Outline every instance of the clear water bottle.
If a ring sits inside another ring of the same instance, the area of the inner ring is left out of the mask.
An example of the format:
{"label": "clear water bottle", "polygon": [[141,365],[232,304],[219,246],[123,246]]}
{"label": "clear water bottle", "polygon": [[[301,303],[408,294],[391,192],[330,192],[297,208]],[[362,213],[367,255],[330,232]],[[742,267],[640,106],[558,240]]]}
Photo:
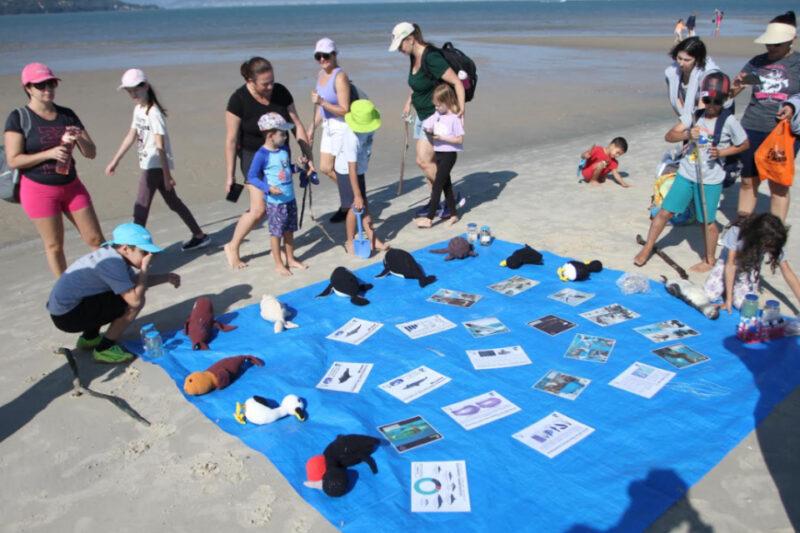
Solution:
{"label": "clear water bottle", "polygon": [[752,293],[746,295],[744,300],[740,308],[740,316],[739,323],[737,327],[737,337],[744,342],[748,343],[761,341],[760,322],[758,315],[759,311],[758,296]]}
{"label": "clear water bottle", "polygon": [[145,333],[145,355],[150,358],[157,358],[163,356],[163,346],[162,339],[159,332],[154,328]]}
{"label": "clear water bottle", "polygon": [[467,239],[469,242],[474,244],[478,238],[478,227],[476,223],[467,223]]}
{"label": "clear water bottle", "polygon": [[481,227],[479,238],[480,245],[486,246],[490,245],[492,241],[492,236],[489,225],[485,225]]}
{"label": "clear water bottle", "polygon": [[781,315],[779,302],[776,300],[767,300],[761,317],[761,328],[762,340],[776,339],[783,336],[785,323]]}

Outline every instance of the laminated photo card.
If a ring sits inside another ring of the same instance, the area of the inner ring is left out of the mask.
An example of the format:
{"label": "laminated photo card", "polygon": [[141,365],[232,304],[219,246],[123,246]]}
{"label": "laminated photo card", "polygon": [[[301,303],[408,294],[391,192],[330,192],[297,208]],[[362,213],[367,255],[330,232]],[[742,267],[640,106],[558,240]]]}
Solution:
{"label": "laminated photo card", "polygon": [[358,393],[366,380],[373,367],[373,363],[338,362],[334,362],[330,368],[319,382],[316,387],[320,389],[341,392],[354,393]]}
{"label": "laminated photo card", "polygon": [[581,316],[603,327],[614,325],[633,319],[638,318],[639,314],[619,304],[611,304],[588,312],[582,313]]}
{"label": "laminated photo card", "polygon": [[652,351],[657,355],[673,366],[680,369],[689,367],[709,360],[709,357],[691,348],[684,344],[676,344],[669,346],[660,348]]}
{"label": "laminated photo card", "polygon": [[510,330],[501,322],[496,318],[491,317],[464,322],[462,323],[469,333],[475,338],[480,338],[492,335],[509,332]]}
{"label": "laminated photo card", "polygon": [[653,342],[660,343],[687,338],[699,335],[698,332],[679,320],[674,319],[634,328],[635,331],[646,337]]}
{"label": "laminated photo card", "polygon": [[566,358],[603,363],[607,361],[616,342],[615,340],[592,335],[580,334],[576,334],[565,354]]}
{"label": "laminated photo card", "polygon": [[416,339],[458,327],[452,322],[438,314],[419,319],[395,325],[399,330],[412,339]]}
{"label": "laminated photo card", "polygon": [[380,385],[379,388],[403,402],[408,403],[450,382],[450,378],[439,373],[425,366],[421,366]]}
{"label": "laminated photo card", "polygon": [[374,322],[357,318],[351,318],[348,322],[330,334],[325,338],[354,345],[359,345],[380,329],[383,325],[382,323]]}
{"label": "laminated photo card", "polygon": [[513,437],[527,446],[552,459],[590,435],[595,429],[555,411],[539,421],[514,434]]}
{"label": "laminated photo card", "polygon": [[551,336],[557,335],[575,327],[575,323],[557,316],[555,315],[547,315],[529,322],[528,325]]}
{"label": "laminated photo card", "polygon": [[521,366],[531,364],[531,360],[521,346],[506,346],[508,347],[482,349],[478,350],[466,350],[467,355],[476,370],[481,370],[503,368]]}
{"label": "laminated photo card", "polygon": [[675,372],[668,371],[639,362],[635,362],[629,367],[609,383],[612,386],[648,399],[652,398],[659,391],[676,375]]}
{"label": "laminated photo card", "polygon": [[515,275],[507,279],[490,285],[487,288],[504,295],[513,297],[539,284],[539,281],[534,280],[517,275]]}
{"label": "laminated photo card", "polygon": [[442,439],[442,435],[421,416],[416,416],[377,427],[379,431],[400,454]]}
{"label": "laminated photo card", "polygon": [[538,382],[533,385],[533,388],[556,396],[570,400],[575,400],[586,388],[590,384],[591,380],[571,375],[553,370],[545,374]]}
{"label": "laminated photo card", "polygon": [[468,480],[465,461],[424,462],[411,462],[410,490],[411,498],[411,511],[415,513],[440,512],[471,512]]}
{"label": "laminated photo card", "polygon": [[426,300],[430,302],[443,304],[457,307],[468,308],[478,302],[482,297],[481,295],[441,288],[437,291]]}
{"label": "laminated photo card", "polygon": [[571,288],[565,288],[548,296],[548,298],[555,300],[574,307],[594,297],[596,294],[581,291]]}

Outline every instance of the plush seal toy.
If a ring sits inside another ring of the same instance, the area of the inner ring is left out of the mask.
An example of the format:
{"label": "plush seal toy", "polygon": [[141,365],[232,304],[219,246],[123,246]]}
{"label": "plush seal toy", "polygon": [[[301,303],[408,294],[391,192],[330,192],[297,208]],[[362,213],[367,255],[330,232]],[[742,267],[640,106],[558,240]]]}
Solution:
{"label": "plush seal toy", "polygon": [[352,434],[350,435],[338,435],[335,440],[326,447],[322,455],[318,455],[309,459],[306,464],[307,481],[304,483],[307,487],[321,489],[329,496],[336,497],[343,496],[348,491],[348,483],[347,468],[365,461],[374,475],[379,471],[375,462],[371,456],[376,450],[380,444],[380,440],[370,436]]}
{"label": "plush seal toy", "polygon": [[704,290],[691,282],[691,281],[679,279],[671,280],[663,276],[661,276],[666,289],[668,293],[680,299],[703,314],[707,318],[711,320],[716,320],[719,316],[719,308],[715,305],[711,303]]}
{"label": "plush seal toy", "polygon": [[507,258],[500,263],[500,266],[512,269],[519,269],[523,264],[542,265],[543,261],[541,253],[530,247],[529,245],[525,244],[524,247],[516,250]]}
{"label": "plush seal toy", "polygon": [[317,297],[322,297],[330,295],[334,291],[338,296],[349,297],[352,304],[360,306],[365,306],[370,302],[359,294],[365,292],[372,288],[373,284],[362,284],[354,274],[344,267],[339,266],[335,268],[330,277],[330,284]]}
{"label": "plush seal toy", "polygon": [[479,255],[475,252],[474,253],[473,245],[460,235],[451,239],[448,243],[447,247],[442,249],[430,250],[431,253],[442,254],[447,254],[444,261],[448,261],[454,259],[462,259],[473,256]]}
{"label": "plush seal toy", "polygon": [[185,323],[184,330],[185,334],[190,338],[193,350],[209,350],[208,344],[215,328],[220,330],[226,332],[236,329],[236,326],[226,325],[214,319],[214,313],[212,301],[207,297],[200,297],[195,302],[190,313],[189,317]]}
{"label": "plush seal toy", "polygon": [[274,323],[274,332],[279,333],[287,329],[298,328],[298,325],[288,320],[289,312],[281,302],[273,295],[263,295],[260,304],[260,314],[263,319]]}
{"label": "plush seal toy", "polygon": [[410,253],[401,249],[391,248],[385,253],[383,261],[384,266],[384,270],[375,277],[380,278],[384,277],[390,273],[397,276],[407,279],[414,279],[418,280],[419,286],[424,287],[438,280],[435,276],[427,276],[420,265],[416,261]]}
{"label": "plush seal toy", "polygon": [[190,395],[200,395],[205,394],[216,389],[222,389],[228,386],[232,382],[247,368],[252,365],[263,366],[264,362],[259,358],[249,355],[244,355],[240,356],[228,357],[218,361],[212,365],[205,371],[194,372],[188,375],[184,383],[184,391]]}
{"label": "plush seal toy", "polygon": [[280,404],[275,407],[275,402],[272,402],[260,396],[254,396],[246,400],[244,404],[237,402],[234,416],[239,423],[244,424],[248,422],[259,425],[271,423],[289,415],[294,415],[301,423],[307,419],[303,401],[298,396],[290,394],[284,397]]}
{"label": "plush seal toy", "polygon": [[594,261],[584,263],[577,261],[570,261],[566,263],[561,267],[557,269],[557,274],[562,281],[584,281],[588,279],[591,273],[596,273],[602,271],[603,267],[602,263],[598,260],[592,260]]}

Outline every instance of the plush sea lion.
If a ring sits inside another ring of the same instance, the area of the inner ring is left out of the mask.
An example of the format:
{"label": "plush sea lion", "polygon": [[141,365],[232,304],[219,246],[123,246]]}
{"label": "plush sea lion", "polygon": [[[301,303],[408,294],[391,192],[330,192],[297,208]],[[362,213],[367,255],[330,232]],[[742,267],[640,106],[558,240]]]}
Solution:
{"label": "plush sea lion", "polygon": [[583,281],[589,278],[591,273],[602,272],[603,266],[599,260],[592,260],[594,261],[584,263],[577,261],[569,261],[557,270],[557,274],[562,281]]}
{"label": "plush sea lion", "polygon": [[304,485],[313,488],[321,488],[328,496],[337,497],[342,496],[347,492],[348,486],[347,468],[363,462],[368,465],[373,474],[378,474],[377,465],[371,456],[377,449],[380,444],[380,439],[369,436],[352,434],[354,435],[338,435],[335,440],[326,447],[322,455],[315,456],[308,460],[306,464],[307,480]]}
{"label": "plush sea lion", "polygon": [[512,253],[509,257],[501,262],[500,266],[507,267],[511,269],[519,269],[523,264],[542,265],[543,261],[541,253],[530,247],[529,245],[525,244],[523,248],[518,249]]}
{"label": "plush sea lion", "polygon": [[384,277],[390,273],[394,275],[408,279],[414,279],[418,280],[419,286],[424,287],[436,281],[436,276],[426,276],[422,268],[416,261],[410,253],[401,249],[391,248],[385,253],[383,262],[384,266],[384,270],[375,277],[380,278]]}
{"label": "plush sea lion", "polygon": [[201,395],[217,389],[222,389],[228,386],[233,381],[247,368],[252,365],[263,366],[264,362],[260,359],[251,355],[243,355],[241,356],[228,357],[218,361],[212,365],[205,371],[194,372],[188,375],[184,383],[184,391],[190,395]]}
{"label": "plush sea lion", "polygon": [[274,323],[274,332],[279,333],[286,329],[290,329],[299,327],[298,325],[288,320],[289,312],[281,302],[273,295],[263,295],[260,305],[260,314],[263,319]]}
{"label": "plush sea lion", "polygon": [[190,338],[193,350],[209,350],[208,344],[214,328],[227,332],[237,328],[234,326],[224,324],[214,319],[214,314],[213,305],[210,299],[206,297],[200,297],[195,302],[193,306],[189,317],[185,323],[184,332]]}
{"label": "plush sea lion", "polygon": [[666,289],[668,293],[682,300],[706,316],[708,319],[715,320],[719,317],[719,308],[715,305],[711,303],[704,290],[691,282],[691,281],[679,279],[671,280],[663,276],[661,276]]}
{"label": "plush sea lion", "polygon": [[365,306],[370,302],[358,293],[368,291],[374,285],[360,283],[358,279],[354,274],[344,267],[339,266],[335,268],[331,275],[329,285],[317,297],[329,296],[334,291],[337,295],[350,297],[351,303],[360,306]]}
{"label": "plush sea lion", "polygon": [[448,243],[447,248],[432,250],[430,250],[431,253],[446,254],[445,261],[448,261],[454,259],[463,259],[467,257],[479,255],[474,250],[472,244],[468,242],[465,238],[458,236],[451,239]]}
{"label": "plush sea lion", "polygon": [[284,397],[278,406],[273,407],[274,402],[271,402],[260,396],[254,396],[245,401],[243,404],[237,402],[234,416],[236,420],[243,424],[249,422],[259,425],[270,423],[289,415],[293,415],[301,422],[306,420],[307,416],[305,412],[303,400],[295,395],[291,394]]}

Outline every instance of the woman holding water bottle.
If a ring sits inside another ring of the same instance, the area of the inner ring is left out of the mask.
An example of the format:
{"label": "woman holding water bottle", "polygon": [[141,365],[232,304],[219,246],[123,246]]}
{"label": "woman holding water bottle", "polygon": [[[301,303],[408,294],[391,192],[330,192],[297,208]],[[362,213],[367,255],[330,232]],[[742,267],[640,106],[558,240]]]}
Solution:
{"label": "woman holding water bottle", "polygon": [[60,79],[55,76],[50,68],[40,63],[31,63],[24,67],[21,74],[21,82],[28,99],[28,104],[11,112],[5,122],[4,141],[8,166],[20,170],[19,196],[22,207],[35,226],[43,242],[49,267],[58,278],[67,268],[63,247],[64,235],[63,214],[74,224],[84,241],[93,249],[97,249],[104,239],[89,193],[79,179],[72,154],[75,147],[88,159],[94,159],[96,152],[95,145],[77,115],[71,109],[55,105],[55,95]]}

